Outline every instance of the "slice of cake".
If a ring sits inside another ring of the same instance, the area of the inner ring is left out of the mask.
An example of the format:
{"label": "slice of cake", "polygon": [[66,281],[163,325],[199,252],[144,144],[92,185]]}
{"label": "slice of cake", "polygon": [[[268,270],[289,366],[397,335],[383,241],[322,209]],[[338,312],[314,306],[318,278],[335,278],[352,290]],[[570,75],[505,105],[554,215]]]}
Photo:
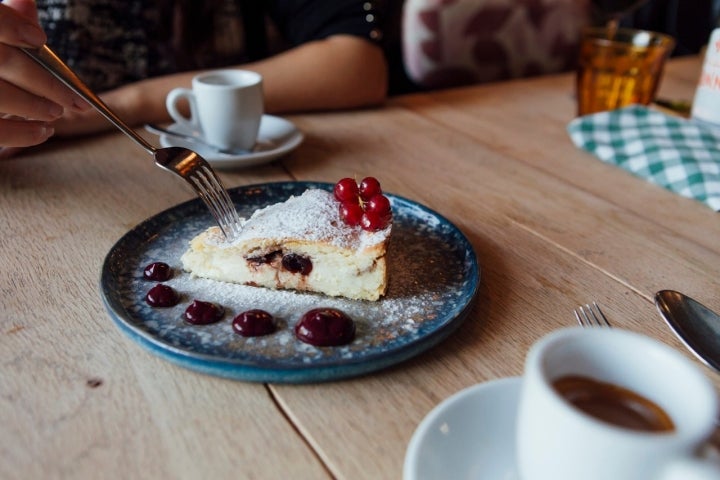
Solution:
{"label": "slice of cake", "polygon": [[184,269],[196,276],[222,281],[276,289],[295,289],[354,299],[377,300],[385,293],[387,284],[386,250],[392,227],[388,205],[388,218],[385,223],[372,229],[363,228],[360,224],[351,225],[341,212],[341,203],[333,193],[319,189],[309,189],[301,195],[256,211],[249,219],[243,219],[241,233],[229,243],[217,227],[212,227],[192,239],[189,248],[181,258]]}

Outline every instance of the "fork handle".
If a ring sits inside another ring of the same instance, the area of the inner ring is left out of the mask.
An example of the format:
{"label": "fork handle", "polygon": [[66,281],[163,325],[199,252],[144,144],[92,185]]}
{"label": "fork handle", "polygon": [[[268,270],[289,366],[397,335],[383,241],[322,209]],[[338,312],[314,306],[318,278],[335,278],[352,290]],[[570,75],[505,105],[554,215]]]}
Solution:
{"label": "fork handle", "polygon": [[22,51],[47,70],[68,87],[91,104],[95,109],[114,125],[148,152],[152,155],[157,150],[153,146],[140,136],[121,119],[87,86],[46,44],[41,47],[36,49],[21,47]]}

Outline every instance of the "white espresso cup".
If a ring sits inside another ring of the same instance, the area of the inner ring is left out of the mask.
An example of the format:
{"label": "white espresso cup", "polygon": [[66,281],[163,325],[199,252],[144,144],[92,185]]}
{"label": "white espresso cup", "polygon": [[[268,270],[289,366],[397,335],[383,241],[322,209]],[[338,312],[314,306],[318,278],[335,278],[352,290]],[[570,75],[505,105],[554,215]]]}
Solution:
{"label": "white espresso cup", "polygon": [[[264,108],[263,103],[262,76],[255,72],[244,70],[215,70],[195,76],[192,81],[192,89],[176,88],[169,93],[166,99],[166,107],[173,121],[191,131],[199,132],[206,142],[219,148],[251,150],[256,143]],[[187,99],[190,109],[190,118],[186,117],[178,111],[177,104],[182,99]]]}
{"label": "white espresso cup", "polygon": [[[715,427],[718,413],[718,399],[712,384],[692,362],[675,350],[646,336],[619,329],[599,328],[569,328],[552,333],[536,342],[528,352],[522,382],[517,423],[517,455],[520,478],[526,480],[720,480],[720,464],[707,442]],[[640,413],[644,430],[639,425],[629,426]],[[599,418],[609,414],[613,422]]]}

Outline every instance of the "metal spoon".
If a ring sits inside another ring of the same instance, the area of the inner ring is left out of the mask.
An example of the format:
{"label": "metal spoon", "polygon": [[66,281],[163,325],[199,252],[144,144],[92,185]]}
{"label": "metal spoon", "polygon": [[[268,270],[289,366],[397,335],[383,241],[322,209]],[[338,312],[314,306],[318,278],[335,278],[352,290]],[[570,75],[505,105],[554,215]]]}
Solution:
{"label": "metal spoon", "polygon": [[720,315],[693,299],[681,293],[671,290],[663,290],[655,293],[655,302],[656,306],[666,322],[690,351],[705,364],[719,372],[720,372]]}
{"label": "metal spoon", "polygon": [[202,138],[196,135],[182,133],[166,129],[154,124],[145,124],[145,129],[150,132],[159,135],[169,135],[204,146],[218,153],[229,155],[242,155],[250,153],[252,151],[241,149],[224,149],[208,143]]}

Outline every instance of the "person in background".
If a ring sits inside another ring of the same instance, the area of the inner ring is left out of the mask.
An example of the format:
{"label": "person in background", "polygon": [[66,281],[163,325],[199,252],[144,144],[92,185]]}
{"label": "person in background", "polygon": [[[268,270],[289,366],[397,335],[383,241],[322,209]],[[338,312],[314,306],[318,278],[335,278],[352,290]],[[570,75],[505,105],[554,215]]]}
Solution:
{"label": "person in background", "polygon": [[649,0],[636,10],[627,15],[621,22],[621,26],[661,32],[674,36],[676,43],[672,56],[682,56],[696,54],[706,45],[713,29],[717,27],[720,4],[720,0]]}
{"label": "person in background", "polygon": [[380,105],[387,97],[388,67],[381,45],[382,35],[380,8],[368,0],[289,1],[223,0],[36,0],[0,0],[0,158],[11,156],[21,148],[39,144],[51,137],[89,134],[113,129],[112,125],[21,51],[18,47],[38,47],[46,43],[120,116],[131,125],[170,121],[165,106],[165,97],[170,90],[178,86],[190,87],[191,79],[198,71],[233,66],[258,72],[264,76],[265,110],[270,113],[359,108]]}

